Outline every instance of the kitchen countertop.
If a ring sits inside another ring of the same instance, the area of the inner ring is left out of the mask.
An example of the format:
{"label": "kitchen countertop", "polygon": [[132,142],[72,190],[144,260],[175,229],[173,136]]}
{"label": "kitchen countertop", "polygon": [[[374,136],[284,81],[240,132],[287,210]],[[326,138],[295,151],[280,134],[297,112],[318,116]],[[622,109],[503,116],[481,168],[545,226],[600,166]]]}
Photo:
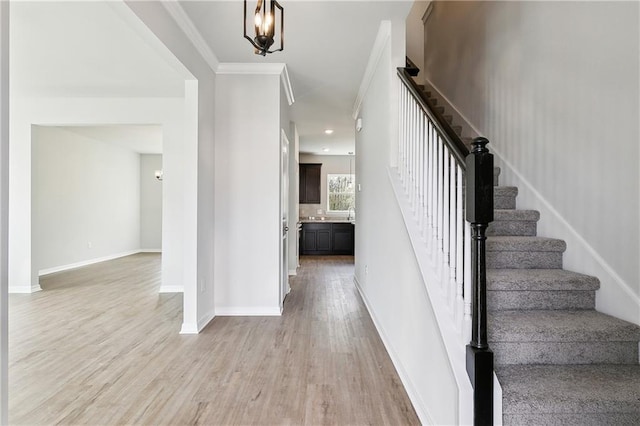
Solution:
{"label": "kitchen countertop", "polygon": [[300,218],[299,223],[350,223],[355,225],[355,219],[339,218],[328,218],[320,219],[322,218],[317,218],[311,219],[307,218],[305,219],[301,219]]}

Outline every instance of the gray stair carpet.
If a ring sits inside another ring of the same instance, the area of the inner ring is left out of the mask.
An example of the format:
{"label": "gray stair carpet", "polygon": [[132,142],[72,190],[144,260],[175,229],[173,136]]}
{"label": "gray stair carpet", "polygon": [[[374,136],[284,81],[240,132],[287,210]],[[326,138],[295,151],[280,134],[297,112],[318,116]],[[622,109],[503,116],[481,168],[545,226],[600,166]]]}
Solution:
{"label": "gray stair carpet", "polygon": [[[563,255],[567,243],[557,239],[537,236],[537,223],[540,217],[537,211],[516,209],[517,187],[499,186],[500,168],[494,168],[494,219],[487,231],[487,290],[489,344],[494,353],[496,374],[502,387],[503,425],[640,425],[640,371],[639,356],[640,326],[595,311],[595,294],[600,284],[598,278],[563,269]],[[447,114],[446,108],[438,104],[439,112]],[[462,137],[468,146],[472,138]],[[451,123],[452,119],[447,115],[446,120]]]}

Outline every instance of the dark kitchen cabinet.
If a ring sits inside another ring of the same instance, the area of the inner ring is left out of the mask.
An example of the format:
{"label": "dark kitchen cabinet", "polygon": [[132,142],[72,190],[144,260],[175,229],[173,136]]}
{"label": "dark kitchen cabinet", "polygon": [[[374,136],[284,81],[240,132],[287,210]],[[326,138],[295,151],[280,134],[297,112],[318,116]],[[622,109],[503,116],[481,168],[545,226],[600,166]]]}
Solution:
{"label": "dark kitchen cabinet", "polygon": [[300,255],[354,255],[354,225],[350,223],[303,223],[300,239]]}
{"label": "dark kitchen cabinet", "polygon": [[321,204],[321,164],[304,163],[299,165],[299,204]]}
{"label": "dark kitchen cabinet", "polygon": [[331,250],[331,223],[306,223],[302,225],[301,244],[300,243],[301,250],[301,254],[330,254]]}
{"label": "dark kitchen cabinet", "polygon": [[332,223],[332,229],[331,233],[332,241],[332,254],[354,255],[354,225],[350,223]]}

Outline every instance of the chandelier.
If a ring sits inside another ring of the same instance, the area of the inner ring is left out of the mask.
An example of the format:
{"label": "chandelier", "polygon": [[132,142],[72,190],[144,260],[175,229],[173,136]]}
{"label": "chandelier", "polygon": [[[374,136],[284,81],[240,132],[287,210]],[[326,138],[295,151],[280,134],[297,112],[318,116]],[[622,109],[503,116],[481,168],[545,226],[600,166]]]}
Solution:
{"label": "chandelier", "polygon": [[[275,0],[257,0],[255,9],[253,22],[255,34],[254,39],[247,35],[247,0],[244,0],[244,37],[255,47],[255,53],[264,56],[268,53],[272,53],[283,50],[284,11],[283,7]],[[276,13],[277,8],[279,11],[280,33],[279,37],[280,41],[280,49],[269,50],[274,43],[275,39],[275,28],[277,24]]]}

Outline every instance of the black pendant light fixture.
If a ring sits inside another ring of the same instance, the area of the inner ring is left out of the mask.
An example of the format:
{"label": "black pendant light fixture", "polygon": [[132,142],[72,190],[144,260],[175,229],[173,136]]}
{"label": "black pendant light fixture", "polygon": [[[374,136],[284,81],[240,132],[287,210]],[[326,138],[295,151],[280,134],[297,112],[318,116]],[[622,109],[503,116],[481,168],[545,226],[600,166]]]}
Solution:
{"label": "black pendant light fixture", "polygon": [[[247,35],[247,0],[244,0],[244,36],[255,48],[255,53],[264,56],[268,53],[272,53],[283,50],[284,11],[283,7],[276,0],[257,0],[255,10],[253,17],[253,23],[255,31],[254,39]],[[269,50],[274,43],[275,29],[277,24],[276,13],[277,8],[280,12],[280,37],[280,49]]]}

